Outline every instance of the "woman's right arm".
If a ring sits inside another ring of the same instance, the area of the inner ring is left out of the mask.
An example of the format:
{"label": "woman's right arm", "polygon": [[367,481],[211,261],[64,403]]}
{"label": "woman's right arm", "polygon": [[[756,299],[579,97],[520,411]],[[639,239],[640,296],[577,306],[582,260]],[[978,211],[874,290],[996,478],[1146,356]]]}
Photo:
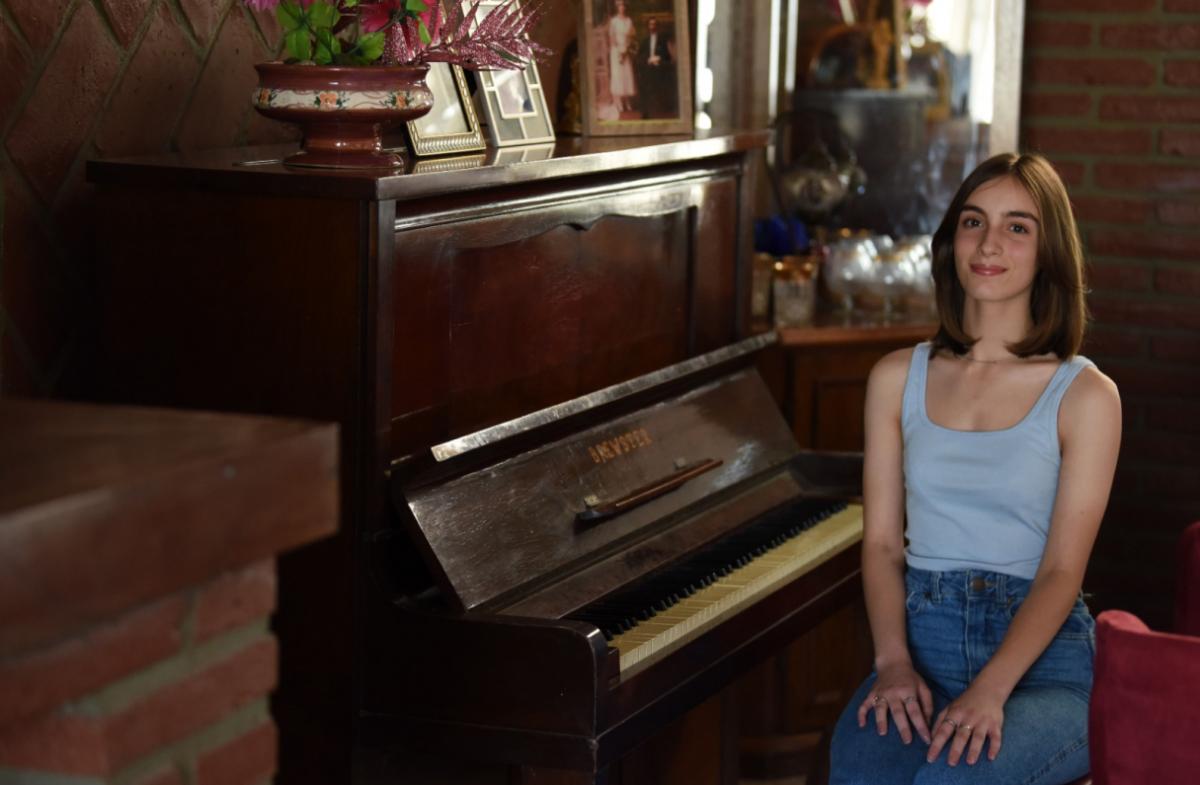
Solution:
{"label": "woman's right arm", "polygon": [[929,724],[933,708],[931,691],[913,668],[907,644],[905,597],[905,560],[903,534],[905,509],[901,425],[901,402],[912,352],[911,348],[890,353],[876,364],[869,377],[865,404],[864,503],[864,535],[862,553],[862,572],[867,611],[875,650],[876,684],[858,711],[859,726],[865,726],[868,715],[873,713],[879,735],[885,735],[890,714],[904,743],[911,743],[913,729],[927,744],[930,740]]}

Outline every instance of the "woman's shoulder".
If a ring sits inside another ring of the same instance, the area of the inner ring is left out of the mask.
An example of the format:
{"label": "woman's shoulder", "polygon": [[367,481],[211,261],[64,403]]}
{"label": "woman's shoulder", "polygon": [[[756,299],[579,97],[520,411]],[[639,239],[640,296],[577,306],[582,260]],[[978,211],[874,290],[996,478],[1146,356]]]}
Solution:
{"label": "woman's shoulder", "polygon": [[1081,428],[1088,428],[1100,423],[1121,423],[1121,403],[1118,389],[1113,380],[1098,369],[1094,364],[1087,362],[1077,374],[1064,395],[1060,409],[1060,421],[1069,427],[1074,424]]}
{"label": "woman's shoulder", "polygon": [[913,358],[914,353],[918,351],[921,345],[894,350],[883,356],[873,367],[870,373],[868,384],[872,387],[895,391],[902,390],[906,380]]}

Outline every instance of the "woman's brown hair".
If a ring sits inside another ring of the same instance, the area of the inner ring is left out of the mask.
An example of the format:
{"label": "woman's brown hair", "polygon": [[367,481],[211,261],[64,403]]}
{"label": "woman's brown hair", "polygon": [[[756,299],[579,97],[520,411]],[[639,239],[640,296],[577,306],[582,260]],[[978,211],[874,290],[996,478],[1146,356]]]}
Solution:
{"label": "woman's brown hair", "polygon": [[1040,217],[1038,233],[1037,266],[1030,303],[1033,327],[1021,341],[1008,347],[1016,356],[1025,357],[1052,352],[1064,360],[1075,355],[1081,346],[1087,320],[1082,246],[1066,189],[1057,173],[1045,158],[1036,154],[1003,153],[986,160],[963,181],[933,237],[933,273],[940,326],[933,339],[934,349],[947,349],[958,355],[964,354],[978,339],[966,334],[963,325],[964,291],[958,277],[954,257],[954,241],[964,203],[977,188],[997,178],[1011,176],[1024,187],[1038,206]]}

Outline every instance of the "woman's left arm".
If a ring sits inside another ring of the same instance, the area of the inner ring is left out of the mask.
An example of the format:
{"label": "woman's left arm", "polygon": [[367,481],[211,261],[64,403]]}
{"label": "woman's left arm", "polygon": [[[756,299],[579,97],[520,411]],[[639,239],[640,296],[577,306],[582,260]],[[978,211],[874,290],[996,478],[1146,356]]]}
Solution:
{"label": "woman's left arm", "polygon": [[987,757],[994,759],[1001,746],[1004,704],[1016,685],[1057,634],[1079,595],[1087,563],[1108,501],[1118,455],[1122,424],[1120,399],[1115,384],[1092,366],[1081,372],[1064,397],[1059,411],[1058,426],[1062,456],[1058,486],[1045,552],[1028,593],[999,648],[964,693],[939,714],[928,756],[932,761],[949,742],[948,763],[956,765],[965,748],[969,765],[977,762],[986,738],[991,740]]}

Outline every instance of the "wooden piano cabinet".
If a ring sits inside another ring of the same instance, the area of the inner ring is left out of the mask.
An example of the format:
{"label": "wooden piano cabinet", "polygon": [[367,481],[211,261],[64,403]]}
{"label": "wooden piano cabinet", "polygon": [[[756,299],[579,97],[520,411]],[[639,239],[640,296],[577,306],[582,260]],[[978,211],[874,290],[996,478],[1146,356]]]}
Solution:
{"label": "wooden piano cabinet", "polygon": [[91,359],[80,398],[317,418],[341,425],[341,523],[337,536],[281,559],[279,609],[274,624],[281,641],[280,682],[272,706],[280,727],[279,783],[403,782],[487,785],[520,781],[520,768],[472,763],[471,748],[452,756],[426,757],[394,737],[382,751],[362,743],[362,707],[380,679],[420,678],[420,674],[396,674],[368,655],[385,638],[420,647],[419,629],[395,628],[394,597],[428,591],[432,577],[412,546],[380,547],[397,529],[387,477],[426,467],[434,444],[731,343],[747,333],[749,161],[767,141],[766,132],[673,137],[561,140],[544,160],[500,164],[492,153],[477,161],[423,161],[393,174],[288,169],[277,163],[283,148],[220,150],[88,163],[99,212]]}

